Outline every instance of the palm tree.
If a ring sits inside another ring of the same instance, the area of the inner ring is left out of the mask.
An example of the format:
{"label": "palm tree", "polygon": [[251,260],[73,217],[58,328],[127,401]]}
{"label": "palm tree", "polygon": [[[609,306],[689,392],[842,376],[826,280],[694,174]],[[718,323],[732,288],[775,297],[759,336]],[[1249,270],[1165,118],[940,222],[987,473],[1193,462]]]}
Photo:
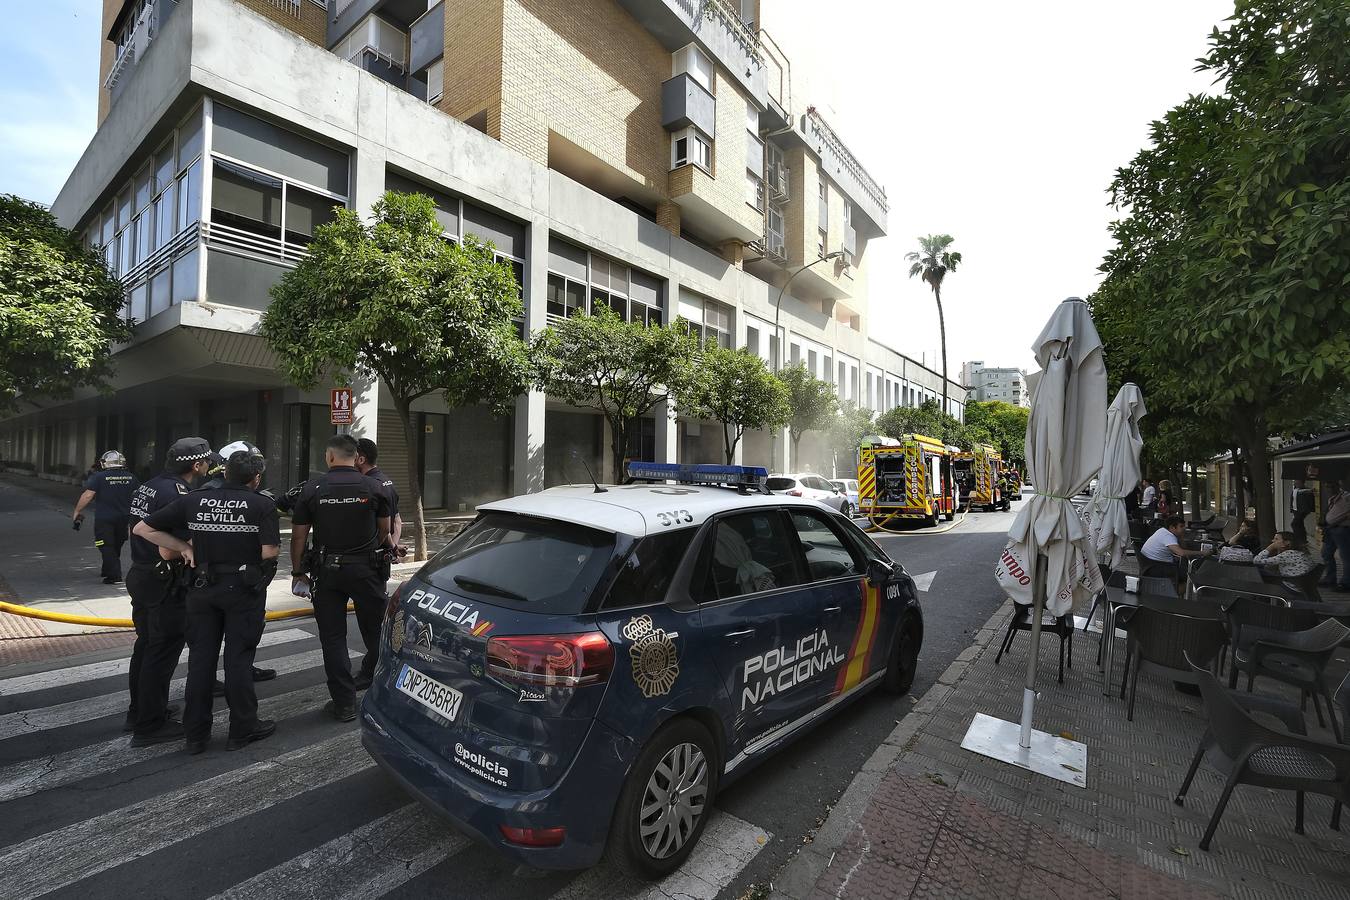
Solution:
{"label": "palm tree", "polygon": [[948,398],[948,383],[947,350],[945,334],[945,321],[941,300],[941,286],[946,274],[956,268],[962,259],[961,253],[947,250],[955,239],[949,235],[930,235],[918,238],[921,250],[907,253],[905,259],[911,263],[909,277],[919,276],[930,286],[935,296],[938,307],[941,341],[943,391],[942,409],[943,413],[950,413]]}

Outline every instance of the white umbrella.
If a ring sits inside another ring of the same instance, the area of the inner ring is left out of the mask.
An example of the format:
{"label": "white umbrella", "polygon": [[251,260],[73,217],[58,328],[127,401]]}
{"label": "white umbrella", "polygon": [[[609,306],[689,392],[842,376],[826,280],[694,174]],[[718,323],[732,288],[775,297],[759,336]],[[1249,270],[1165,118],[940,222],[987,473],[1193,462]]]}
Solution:
{"label": "white umbrella", "polygon": [[1134,383],[1126,383],[1121,387],[1106,413],[1106,440],[1098,486],[1091,505],[1090,529],[1094,550],[1099,554],[1109,554],[1109,566],[1116,569],[1124,557],[1130,538],[1124,499],[1139,483],[1141,476],[1139,458],[1143,443],[1138,422],[1147,414],[1141,391]]}
{"label": "white umbrella", "polygon": [[1018,603],[1032,605],[1032,626],[1026,689],[1024,695],[1020,745],[1029,749],[1035,697],[1034,690],[1043,608],[1058,616],[1068,613],[1076,600],[1093,597],[1103,586],[1086,524],[1070,499],[1086,488],[1101,466],[1105,438],[1106,378],[1102,346],[1086,304],[1080,298],[1069,298],[1059,305],[1032,347],[1043,372],[1033,399],[1026,435],[1026,459],[1036,493],[1020,511],[1009,532],[1009,541],[998,562],[995,573],[1003,589]]}

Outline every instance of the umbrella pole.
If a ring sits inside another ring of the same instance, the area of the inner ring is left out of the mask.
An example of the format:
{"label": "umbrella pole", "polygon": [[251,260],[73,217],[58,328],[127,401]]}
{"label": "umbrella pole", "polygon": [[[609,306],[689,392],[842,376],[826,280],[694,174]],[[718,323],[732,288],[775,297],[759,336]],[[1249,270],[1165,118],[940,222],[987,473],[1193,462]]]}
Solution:
{"label": "umbrella pole", "polygon": [[1042,630],[1042,621],[1046,598],[1046,581],[1048,560],[1038,549],[1033,570],[1032,589],[1033,596],[1032,613],[1032,620],[1026,685],[1024,689],[1019,745],[1024,749],[1030,749],[1036,696],[1035,686],[1039,659],[1039,648]]}

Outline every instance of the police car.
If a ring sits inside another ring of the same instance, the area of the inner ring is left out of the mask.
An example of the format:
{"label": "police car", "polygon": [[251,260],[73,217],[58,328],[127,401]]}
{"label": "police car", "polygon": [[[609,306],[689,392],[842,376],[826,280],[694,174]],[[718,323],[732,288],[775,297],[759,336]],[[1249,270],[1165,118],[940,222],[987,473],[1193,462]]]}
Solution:
{"label": "police car", "polygon": [[362,704],[363,743],[374,759],[412,795],[462,828],[519,861],[542,868],[585,868],[606,856],[631,873],[658,879],[680,866],[700,837],[719,790],[842,706],[878,686],[902,693],[911,687],[924,626],[912,579],[844,516],[812,500],[768,493],[762,468],[634,463],[625,486],[564,486],[484,505],[475,521],[400,588],[390,599],[378,669]]}

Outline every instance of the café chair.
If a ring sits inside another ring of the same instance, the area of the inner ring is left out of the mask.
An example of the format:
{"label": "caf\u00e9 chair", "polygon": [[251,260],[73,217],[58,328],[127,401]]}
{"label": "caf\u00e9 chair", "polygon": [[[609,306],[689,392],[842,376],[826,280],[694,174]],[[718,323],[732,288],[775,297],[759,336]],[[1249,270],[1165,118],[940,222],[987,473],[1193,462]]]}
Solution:
{"label": "caf\u00e9 chair", "polygon": [[1337,647],[1350,637],[1350,628],[1333,618],[1328,618],[1311,628],[1293,632],[1265,634],[1251,643],[1247,649],[1236,648],[1233,655],[1234,675],[1238,669],[1247,674],[1247,693],[1252,692],[1257,675],[1266,676],[1298,688],[1305,699],[1310,695],[1320,724],[1324,724],[1319,700],[1326,699],[1332,730],[1338,742],[1343,738],[1330,693],[1324,679],[1326,669]]}
{"label": "caf\u00e9 chair", "polygon": [[1191,670],[1190,660],[1196,660],[1205,665],[1213,665],[1227,643],[1228,637],[1218,609],[1184,601],[1168,601],[1150,597],[1144,599],[1127,624],[1128,637],[1125,667],[1120,693],[1121,700],[1129,693],[1127,720],[1133,721],[1138,677],[1144,666],[1164,670],[1173,681],[1195,683]]}

